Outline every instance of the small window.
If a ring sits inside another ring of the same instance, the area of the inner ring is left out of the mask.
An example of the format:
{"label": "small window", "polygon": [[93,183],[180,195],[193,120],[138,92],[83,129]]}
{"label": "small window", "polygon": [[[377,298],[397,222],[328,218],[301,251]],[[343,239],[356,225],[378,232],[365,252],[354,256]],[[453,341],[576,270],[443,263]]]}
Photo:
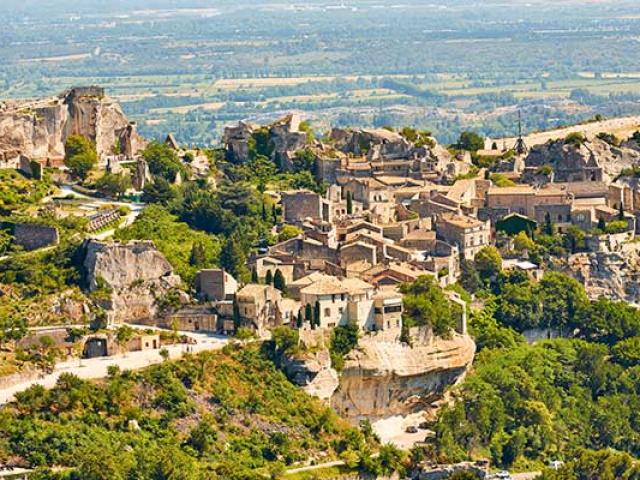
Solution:
{"label": "small window", "polygon": [[329,317],[331,314],[330,308],[325,308],[324,313],[325,317]]}

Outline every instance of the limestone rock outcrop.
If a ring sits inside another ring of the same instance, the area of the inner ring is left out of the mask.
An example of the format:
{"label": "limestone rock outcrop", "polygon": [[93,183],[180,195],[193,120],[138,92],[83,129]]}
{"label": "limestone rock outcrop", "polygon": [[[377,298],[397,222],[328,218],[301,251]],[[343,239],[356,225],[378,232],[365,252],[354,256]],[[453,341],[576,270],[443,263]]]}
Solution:
{"label": "limestone rock outcrop", "polygon": [[634,242],[624,243],[617,251],[584,252],[572,255],[568,261],[567,272],[583,284],[588,295],[593,301],[602,296],[613,299],[636,304],[640,303],[640,245]]}
{"label": "limestone rock outcrop", "polygon": [[558,182],[599,181],[610,180],[617,176],[622,170],[640,161],[640,152],[626,147],[615,147],[600,139],[594,138],[590,140],[572,142],[561,139],[552,141],[533,147],[525,160],[525,179],[538,171],[540,167],[549,165],[553,170],[553,181]]}
{"label": "limestone rock outcrop", "polygon": [[331,366],[331,360],[328,350],[320,350],[313,353],[304,354],[295,358],[289,357],[283,359],[283,369],[292,382],[300,386],[306,392],[319,398],[325,400],[329,400],[338,387],[339,383],[338,373]]}
{"label": "limestone rock outcrop", "polygon": [[111,154],[116,146],[124,156],[132,157],[145,147],[145,140],[137,133],[135,124],[129,121],[119,105],[106,97],[102,88],[96,87],[73,88],[54,98],[26,101],[11,101],[0,104],[0,161],[8,161],[21,155],[35,160],[52,163],[60,162],[64,155],[64,144],[69,135],[80,134],[95,142],[98,155],[103,157]]}
{"label": "limestone rock outcrop", "polygon": [[470,336],[454,334],[449,340],[424,335],[412,347],[396,342],[377,341],[374,337],[361,339],[357,348],[347,356],[344,368],[340,376],[340,386],[331,398],[331,403],[338,413],[354,422],[365,417],[371,421],[395,415],[405,415],[429,409],[432,403],[442,399],[446,389],[461,380],[471,364],[475,353],[475,344]]}
{"label": "limestone rock outcrop", "polygon": [[103,289],[108,292],[108,296],[101,304],[107,311],[110,322],[116,323],[146,320],[156,317],[160,312],[159,300],[170,291],[178,288],[181,284],[181,278],[173,272],[172,266],[150,241],[135,241],[126,243],[110,242],[102,242],[91,240],[85,244],[86,252],[84,266],[87,276],[88,288],[92,292]]}

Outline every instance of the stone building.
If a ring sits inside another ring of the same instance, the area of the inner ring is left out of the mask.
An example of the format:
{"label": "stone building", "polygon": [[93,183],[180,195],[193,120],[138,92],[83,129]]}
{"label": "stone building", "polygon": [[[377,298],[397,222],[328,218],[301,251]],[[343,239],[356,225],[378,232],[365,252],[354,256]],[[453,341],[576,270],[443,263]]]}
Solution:
{"label": "stone building", "polygon": [[491,239],[491,229],[489,221],[484,222],[475,218],[461,215],[449,214],[442,214],[437,218],[436,225],[437,236],[441,239],[449,243],[458,247],[462,256],[468,260],[473,260],[478,252],[484,247],[490,245]]}
{"label": "stone building", "polygon": [[238,288],[238,283],[230,274],[221,269],[206,269],[198,272],[195,281],[196,290],[205,300],[212,301],[217,301],[230,300],[236,292]]}

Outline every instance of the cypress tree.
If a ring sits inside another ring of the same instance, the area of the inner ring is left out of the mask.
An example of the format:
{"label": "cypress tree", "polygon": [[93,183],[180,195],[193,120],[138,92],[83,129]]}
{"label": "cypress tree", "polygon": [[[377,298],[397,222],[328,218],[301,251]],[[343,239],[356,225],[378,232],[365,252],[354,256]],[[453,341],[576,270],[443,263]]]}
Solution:
{"label": "cypress tree", "polygon": [[543,232],[547,235],[553,235],[553,226],[549,212],[548,211],[545,215],[545,222],[543,228]]}
{"label": "cypress tree", "polygon": [[204,266],[206,262],[206,257],[205,250],[202,244],[198,242],[193,244],[192,247],[189,262],[191,266],[200,267]]}
{"label": "cypress tree", "polygon": [[309,322],[313,327],[313,311],[311,306],[312,305],[307,303],[305,306],[305,320]]}
{"label": "cypress tree", "polygon": [[283,274],[282,273],[279,269],[277,269],[273,278],[273,286],[277,289],[284,293],[286,292],[286,281]]}
{"label": "cypress tree", "polygon": [[271,285],[273,282],[273,275],[271,271],[272,270],[267,270],[267,272],[265,276],[265,282],[267,285]]}
{"label": "cypress tree", "polygon": [[624,220],[624,207],[622,202],[621,200],[619,207],[618,219],[620,220]]}
{"label": "cypress tree", "polygon": [[234,329],[237,330],[240,328],[241,324],[241,320],[239,306],[237,302],[237,299],[234,295],[233,306],[233,319]]}
{"label": "cypress tree", "polygon": [[251,272],[251,282],[254,283],[259,283],[259,280],[257,271],[254,267]]}
{"label": "cypress tree", "polygon": [[278,216],[277,211],[275,205],[272,209],[272,219],[274,224],[277,224],[278,222]]}
{"label": "cypress tree", "polygon": [[606,228],[606,223],[604,219],[605,218],[600,217],[598,220],[597,228],[603,232],[605,232]]}
{"label": "cypress tree", "polygon": [[301,308],[298,312],[296,325],[298,329],[299,328],[302,328],[304,323],[303,313]]}
{"label": "cypress tree", "polygon": [[314,321],[316,326],[319,327],[321,326],[321,309],[320,302],[316,301],[314,308]]}
{"label": "cypress tree", "polygon": [[238,234],[234,232],[227,240],[220,256],[220,265],[240,282],[247,282],[250,278],[250,273],[246,267],[247,257]]}
{"label": "cypress tree", "polygon": [[347,214],[351,215],[353,212],[353,199],[351,191],[348,191],[347,194],[346,202],[346,206]]}

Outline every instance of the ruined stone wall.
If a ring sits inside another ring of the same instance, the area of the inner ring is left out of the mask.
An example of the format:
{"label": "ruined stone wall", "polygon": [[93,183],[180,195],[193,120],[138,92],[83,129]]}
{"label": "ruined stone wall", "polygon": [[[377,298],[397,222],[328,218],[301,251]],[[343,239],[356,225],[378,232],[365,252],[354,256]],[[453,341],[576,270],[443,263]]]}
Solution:
{"label": "ruined stone wall", "polygon": [[26,250],[30,251],[49,246],[59,244],[59,233],[57,228],[45,225],[33,224],[15,224],[13,228],[13,234],[15,238],[15,242]]}

